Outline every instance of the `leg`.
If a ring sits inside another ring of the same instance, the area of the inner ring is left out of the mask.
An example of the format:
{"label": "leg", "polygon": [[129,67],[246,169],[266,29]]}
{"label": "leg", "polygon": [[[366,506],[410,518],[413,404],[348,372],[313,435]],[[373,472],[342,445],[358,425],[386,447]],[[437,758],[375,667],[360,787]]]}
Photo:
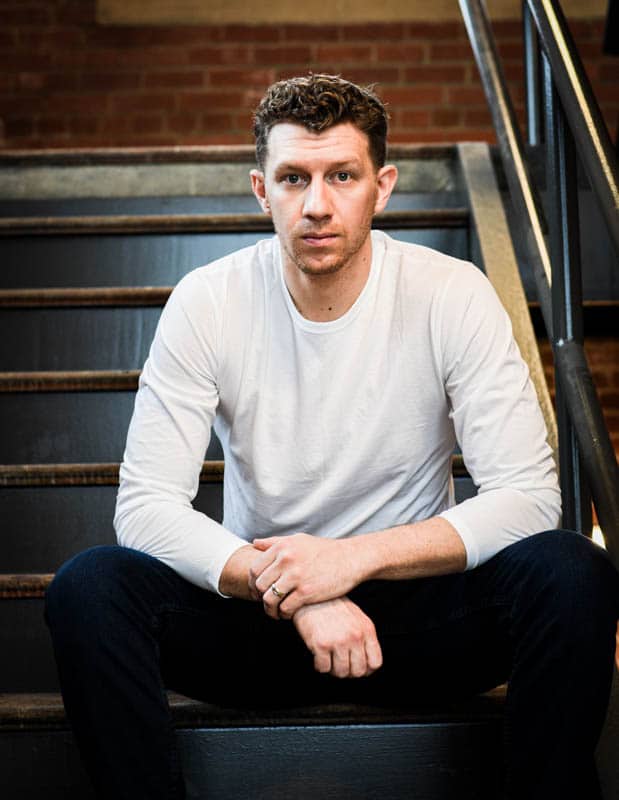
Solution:
{"label": "leg", "polygon": [[[291,625],[268,620],[259,604],[224,599],[190,584],[161,562],[142,553],[119,547],[98,547],[77,556],[60,569],[46,596],[46,616],[53,640],[64,701],[83,758],[100,797],[116,800],[154,800],[184,797],[184,792],[164,685],[216,702],[245,700],[256,694],[253,682],[248,679],[248,663],[269,664],[267,655],[272,646],[286,658],[310,664]],[[265,655],[260,656],[261,645],[266,644]],[[265,681],[266,693],[269,700],[269,684]]]}
{"label": "leg", "polygon": [[451,690],[455,694],[478,692],[509,679],[506,721],[507,797],[545,800],[599,797],[592,756],[604,720],[612,676],[615,630],[619,609],[619,577],[603,552],[580,535],[568,532],[550,532],[533,536],[506,549],[482,566],[468,573],[389,585],[386,581],[358,588],[352,597],[375,619],[384,653],[385,665],[368,682],[367,691],[395,702],[398,694],[425,697]]}

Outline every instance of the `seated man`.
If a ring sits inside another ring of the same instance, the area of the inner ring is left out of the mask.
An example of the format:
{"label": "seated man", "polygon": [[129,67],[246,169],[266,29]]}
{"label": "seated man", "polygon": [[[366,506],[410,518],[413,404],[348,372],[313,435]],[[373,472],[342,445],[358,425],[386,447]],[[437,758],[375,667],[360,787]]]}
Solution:
{"label": "seated man", "polygon": [[[184,792],[164,687],[220,704],[301,703],[340,700],[406,704],[450,690],[464,697],[509,680],[506,720],[506,794],[507,798],[599,798],[593,758],[609,695],[618,604],[616,574],[605,553],[579,534],[558,531],[560,500],[553,460],[538,402],[503,309],[485,276],[469,263],[371,231],[372,217],[385,208],[398,176],[395,166],[385,165],[387,115],[376,95],[336,77],[316,75],[279,82],[270,88],[255,113],[258,169],[251,171],[252,189],[263,210],[272,217],[277,235],[188,274],[175,289],[163,313],[141,379],[123,463],[115,522],[120,547],[96,548],[74,558],[59,571],[48,593],[47,607],[65,703],[86,765],[102,798],[182,798]],[[221,440],[226,464],[223,525],[191,508],[212,428]],[[457,441],[479,492],[455,506],[449,462]]]}

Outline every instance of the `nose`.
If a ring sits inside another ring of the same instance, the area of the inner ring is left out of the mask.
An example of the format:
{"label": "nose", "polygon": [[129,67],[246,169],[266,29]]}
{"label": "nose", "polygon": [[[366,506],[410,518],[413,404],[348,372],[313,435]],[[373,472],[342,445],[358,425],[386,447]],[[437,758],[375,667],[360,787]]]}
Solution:
{"label": "nose", "polygon": [[323,219],[332,215],[332,211],[331,200],[328,187],[323,180],[317,179],[311,181],[305,192],[303,213],[304,211],[304,216],[316,219]]}

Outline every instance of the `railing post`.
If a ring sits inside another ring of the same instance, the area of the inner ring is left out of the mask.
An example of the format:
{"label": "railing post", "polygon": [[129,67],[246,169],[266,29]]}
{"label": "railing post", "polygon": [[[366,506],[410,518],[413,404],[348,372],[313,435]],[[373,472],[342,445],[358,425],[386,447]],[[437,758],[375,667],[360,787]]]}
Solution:
{"label": "railing post", "polygon": [[[580,253],[577,173],[577,161],[573,139],[554,85],[550,63],[544,53],[542,57],[545,110],[547,184],[547,217],[550,223],[550,246],[552,270],[553,342],[556,363],[558,350],[571,341],[583,345],[582,288]],[[576,432],[567,409],[559,369],[555,366],[556,404],[559,439],[560,475],[563,503],[563,526],[591,535],[591,498],[582,465]]]}
{"label": "railing post", "polygon": [[541,78],[540,74],[541,68],[539,39],[536,27],[527,1],[523,0],[524,63],[525,71],[526,104],[527,118],[527,142],[529,146],[534,147],[541,145],[544,140],[544,134],[542,122]]}

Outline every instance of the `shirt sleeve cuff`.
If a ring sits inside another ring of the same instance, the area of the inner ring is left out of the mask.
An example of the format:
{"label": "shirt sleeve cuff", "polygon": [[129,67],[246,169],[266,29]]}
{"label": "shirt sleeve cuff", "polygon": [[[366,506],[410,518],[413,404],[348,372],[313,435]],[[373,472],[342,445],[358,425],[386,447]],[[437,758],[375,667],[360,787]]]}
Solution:
{"label": "shirt sleeve cuff", "polygon": [[457,511],[457,505],[437,515],[450,523],[456,531],[462,540],[465,548],[467,560],[466,569],[467,571],[475,568],[479,563],[480,558],[478,545],[475,536],[468,526],[464,523],[460,515]]}

